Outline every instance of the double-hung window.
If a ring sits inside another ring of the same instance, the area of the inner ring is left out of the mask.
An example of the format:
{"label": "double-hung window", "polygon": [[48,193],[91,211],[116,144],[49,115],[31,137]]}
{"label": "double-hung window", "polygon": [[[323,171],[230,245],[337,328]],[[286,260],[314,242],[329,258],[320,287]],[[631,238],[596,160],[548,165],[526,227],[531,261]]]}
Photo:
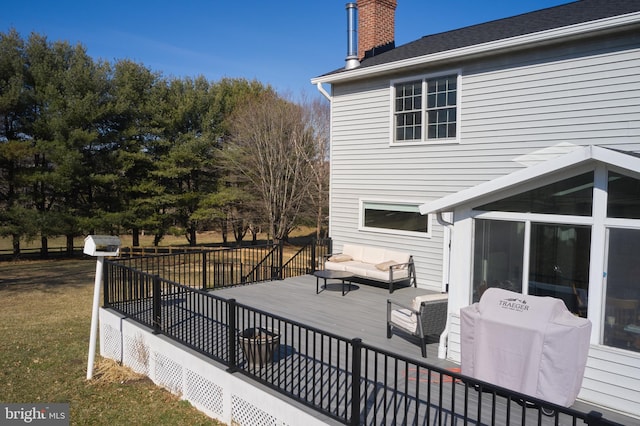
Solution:
{"label": "double-hung window", "polygon": [[417,141],[430,141],[455,139],[457,134],[458,113],[457,108],[458,82],[458,74],[447,75],[397,82],[393,84],[394,102],[394,142]]}

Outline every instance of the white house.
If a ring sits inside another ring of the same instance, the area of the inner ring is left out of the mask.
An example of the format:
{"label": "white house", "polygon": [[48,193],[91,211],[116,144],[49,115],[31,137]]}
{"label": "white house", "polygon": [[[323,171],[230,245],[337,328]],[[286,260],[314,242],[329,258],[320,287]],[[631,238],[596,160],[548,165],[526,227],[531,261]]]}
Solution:
{"label": "white house", "polygon": [[[446,358],[460,362],[460,309],[478,300],[486,287],[498,286],[529,294],[562,298],[569,309],[592,320],[591,344],[580,399],[640,417],[640,0],[585,0],[430,36],[396,47],[393,34],[396,0],[359,0],[358,54],[350,37],[347,66],[311,80],[331,102],[331,186],[329,231],[338,249],[343,243],[358,242],[412,252],[416,265],[418,287],[450,291]],[[349,4],[350,17],[356,5]]]}

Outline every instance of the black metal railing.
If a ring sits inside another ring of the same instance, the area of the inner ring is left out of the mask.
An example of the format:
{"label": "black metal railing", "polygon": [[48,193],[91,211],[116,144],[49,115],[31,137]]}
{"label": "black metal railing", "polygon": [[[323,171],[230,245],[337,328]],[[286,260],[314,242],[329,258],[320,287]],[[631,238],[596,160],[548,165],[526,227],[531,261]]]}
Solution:
{"label": "black metal railing", "polygon": [[270,244],[233,248],[217,248],[161,251],[145,255],[134,255],[135,251],[129,251],[115,261],[129,268],[159,277],[191,287],[203,289],[214,289],[256,282],[277,280],[310,273],[321,267],[323,258],[331,249],[331,239],[314,240],[290,255],[285,255],[285,244]]}
{"label": "black metal railing", "polygon": [[332,252],[332,239],[319,239],[302,247],[287,261],[283,265],[281,275],[281,279],[303,275],[310,274],[319,269],[323,269],[325,257]]}
{"label": "black metal railing", "polygon": [[221,298],[212,293],[140,271],[116,261],[105,261],[104,282],[104,305],[154,330],[227,366],[230,372],[239,372],[295,400],[345,424],[360,425],[402,424],[541,425],[612,425],[597,413],[585,413],[545,402],[418,361],[367,344],[359,339],[350,339],[239,303],[232,299]]}

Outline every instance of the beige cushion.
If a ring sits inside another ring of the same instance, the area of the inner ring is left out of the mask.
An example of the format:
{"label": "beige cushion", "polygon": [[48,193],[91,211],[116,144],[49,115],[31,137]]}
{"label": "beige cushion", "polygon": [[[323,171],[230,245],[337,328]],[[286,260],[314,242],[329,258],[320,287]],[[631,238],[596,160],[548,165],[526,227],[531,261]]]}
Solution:
{"label": "beige cushion", "polygon": [[328,260],[334,262],[343,262],[353,260],[352,256],[351,256],[347,254],[338,254],[330,256]]}
{"label": "beige cushion", "polygon": [[395,309],[391,311],[390,321],[400,327],[413,333],[415,333],[417,328],[417,315],[413,313],[407,309]]}
{"label": "beige cushion", "polygon": [[377,247],[369,246],[364,246],[361,259],[363,262],[373,264],[373,265],[387,261],[393,259],[385,256],[386,249]]}
{"label": "beige cushion", "polygon": [[434,294],[429,294],[415,297],[412,302],[412,306],[414,310],[419,311],[421,306],[422,302],[427,302],[431,301],[444,300],[448,299],[448,293],[432,293]]}
{"label": "beige cushion", "polygon": [[350,255],[355,261],[362,261],[362,258],[363,246],[356,245],[352,244],[344,244],[342,250],[340,251],[344,254]]}
{"label": "beige cushion", "polygon": [[325,262],[325,269],[328,270],[341,271],[345,271],[347,262],[334,262],[329,261]]}
{"label": "beige cushion", "polygon": [[391,266],[396,264],[398,263],[393,260],[389,260],[389,261],[382,262],[375,265],[376,268],[382,271],[387,271],[389,270]]}
{"label": "beige cushion", "polygon": [[401,252],[387,249],[386,251],[385,249],[385,260],[394,259],[396,262],[401,264],[408,263],[411,257],[409,253],[405,252]]}
{"label": "beige cushion", "polygon": [[[377,280],[386,281],[389,279],[389,271],[382,271],[378,269],[373,266],[373,268],[367,271],[366,277]],[[405,270],[400,270],[394,269],[393,274],[393,280],[399,280],[404,279],[408,277],[408,270],[404,269]]]}

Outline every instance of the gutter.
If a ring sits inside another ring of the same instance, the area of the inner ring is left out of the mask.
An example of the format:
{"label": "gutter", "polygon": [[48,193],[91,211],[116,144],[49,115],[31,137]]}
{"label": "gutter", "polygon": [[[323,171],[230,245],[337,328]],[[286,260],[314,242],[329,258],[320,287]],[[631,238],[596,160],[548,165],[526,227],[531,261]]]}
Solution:
{"label": "gutter", "polygon": [[[448,237],[448,243],[446,259],[446,270],[444,272],[443,282],[446,282],[446,289],[448,294],[449,287],[451,264],[450,248],[451,244],[451,236],[453,229],[453,223],[444,219],[443,212],[439,211],[437,213],[437,220],[440,225],[444,226],[447,231]],[[450,313],[447,311],[447,319],[445,327],[440,336],[438,351],[438,359],[446,359],[447,355],[447,349],[448,347],[447,340],[450,328]]]}

